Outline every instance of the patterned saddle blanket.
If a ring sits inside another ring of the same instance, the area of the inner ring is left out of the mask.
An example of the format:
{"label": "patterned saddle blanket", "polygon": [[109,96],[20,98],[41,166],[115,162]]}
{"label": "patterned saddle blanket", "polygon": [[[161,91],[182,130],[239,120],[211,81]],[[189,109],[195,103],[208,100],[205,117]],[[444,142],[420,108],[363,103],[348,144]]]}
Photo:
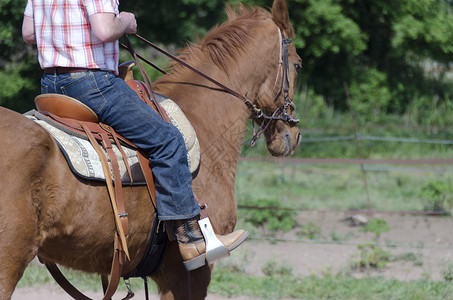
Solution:
{"label": "patterned saddle blanket", "polygon": [[[31,110],[23,115],[34,121],[50,133],[57,143],[68,162],[71,169],[76,175],[82,178],[92,180],[105,181],[105,176],[103,170],[101,161],[95,149],[86,136],[62,126],[35,110]],[[193,175],[196,174],[200,165],[200,148],[195,131],[187,118],[179,107],[174,101],[156,93],[156,99],[169,117],[173,125],[178,128],[182,135],[186,145],[189,168]],[[118,162],[121,175],[121,180],[123,185],[146,185],[145,179],[143,175],[135,149],[130,148],[122,145],[117,145],[112,143],[114,152]],[[132,173],[132,179],[130,178],[124,161],[120,151],[119,146],[123,149]],[[110,159],[103,149],[107,158],[113,180],[113,170]]]}

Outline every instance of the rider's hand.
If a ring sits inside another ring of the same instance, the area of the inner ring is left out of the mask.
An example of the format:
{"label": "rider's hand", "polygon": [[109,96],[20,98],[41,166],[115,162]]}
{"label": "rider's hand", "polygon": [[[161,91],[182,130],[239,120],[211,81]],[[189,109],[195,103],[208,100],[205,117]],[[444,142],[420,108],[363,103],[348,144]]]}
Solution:
{"label": "rider's hand", "polygon": [[126,33],[135,34],[137,31],[137,23],[134,14],[129,12],[121,12],[118,17],[126,27],[125,32]]}

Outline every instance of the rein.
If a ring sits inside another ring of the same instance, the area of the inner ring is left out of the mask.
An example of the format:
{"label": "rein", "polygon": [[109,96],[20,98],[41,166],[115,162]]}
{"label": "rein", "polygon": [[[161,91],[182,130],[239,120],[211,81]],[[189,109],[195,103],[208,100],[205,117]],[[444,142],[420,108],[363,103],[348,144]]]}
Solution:
{"label": "rein", "polygon": [[[279,120],[292,125],[298,124],[299,119],[288,113],[288,107],[295,109],[295,105],[293,101],[289,96],[289,79],[288,75],[289,71],[288,52],[288,44],[292,43],[292,39],[286,39],[280,29],[279,27],[278,30],[280,43],[279,68],[276,79],[276,83],[280,72],[280,65],[282,69],[282,76],[280,88],[274,98],[274,102],[276,102],[283,92],[284,96],[284,104],[278,108],[270,115],[266,114],[263,110],[254,104],[248,99],[235,91],[173,55],[144,38],[138,34],[134,34],[138,39],[145,43],[166,56],[175,61],[211,82],[219,87],[225,92],[243,101],[243,102],[252,113],[250,117],[253,121],[263,119],[263,120],[257,132],[255,132],[250,144],[253,146],[258,138],[266,129],[272,120]],[[132,47],[126,33],[125,37],[127,45],[121,44],[121,46],[129,51],[137,62],[139,57],[141,59],[164,74],[167,73],[157,66],[136,53]],[[150,78],[144,75],[144,71],[142,67],[139,67],[143,77]],[[151,91],[151,86],[148,84]]]}

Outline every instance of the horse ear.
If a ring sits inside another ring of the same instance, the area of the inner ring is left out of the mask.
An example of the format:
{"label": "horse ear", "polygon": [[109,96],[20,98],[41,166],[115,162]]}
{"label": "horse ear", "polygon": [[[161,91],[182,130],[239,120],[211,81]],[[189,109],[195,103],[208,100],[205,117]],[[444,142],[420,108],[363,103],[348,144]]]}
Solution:
{"label": "horse ear", "polygon": [[294,30],[290,22],[289,17],[288,9],[285,0],[274,0],[273,7],[272,5],[272,10],[273,20],[276,24],[282,31],[286,37],[294,37]]}

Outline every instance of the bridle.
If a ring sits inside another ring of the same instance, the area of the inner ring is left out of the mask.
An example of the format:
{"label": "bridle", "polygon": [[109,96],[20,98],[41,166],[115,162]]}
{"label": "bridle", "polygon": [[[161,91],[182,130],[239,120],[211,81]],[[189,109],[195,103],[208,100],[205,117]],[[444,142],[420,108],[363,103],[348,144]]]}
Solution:
{"label": "bridle", "polygon": [[[292,39],[286,39],[280,29],[278,28],[279,39],[280,43],[279,66],[276,79],[277,83],[280,72],[280,68],[282,74],[280,88],[272,101],[276,102],[283,92],[284,97],[284,101],[283,105],[277,108],[272,114],[268,115],[260,108],[245,97],[190,65],[137,34],[134,34],[137,38],[168,57],[186,67],[219,87],[224,91],[243,101],[251,112],[250,118],[254,121],[262,119],[259,129],[254,134],[250,144],[253,146],[255,142],[266,129],[273,120],[280,120],[292,126],[298,124],[299,119],[291,115],[288,111],[289,107],[295,109],[295,105],[293,101],[289,96],[289,72],[288,49],[288,44],[292,43]],[[166,72],[161,69],[157,66],[136,53],[130,43],[127,35],[125,35],[126,45],[122,44],[120,45],[129,51],[136,61],[141,70],[143,78],[150,78],[144,74],[144,69],[139,62],[138,57],[158,70],[165,74]],[[145,82],[152,96],[153,95],[150,82]]]}
{"label": "bridle", "polygon": [[263,120],[258,130],[255,131],[250,143],[251,146],[254,146],[256,141],[267,128],[270,124],[272,120],[279,120],[291,125],[296,125],[299,123],[299,119],[288,113],[289,106],[295,110],[296,107],[293,101],[289,96],[289,69],[288,48],[288,44],[292,43],[292,39],[286,39],[280,29],[278,28],[280,50],[279,59],[279,66],[274,86],[276,85],[281,69],[281,80],[280,87],[274,98],[274,103],[277,102],[283,91],[284,97],[284,101],[283,105],[279,107],[270,115],[265,114],[260,108],[259,111],[254,117],[252,114],[251,119],[254,121],[261,118]]}

